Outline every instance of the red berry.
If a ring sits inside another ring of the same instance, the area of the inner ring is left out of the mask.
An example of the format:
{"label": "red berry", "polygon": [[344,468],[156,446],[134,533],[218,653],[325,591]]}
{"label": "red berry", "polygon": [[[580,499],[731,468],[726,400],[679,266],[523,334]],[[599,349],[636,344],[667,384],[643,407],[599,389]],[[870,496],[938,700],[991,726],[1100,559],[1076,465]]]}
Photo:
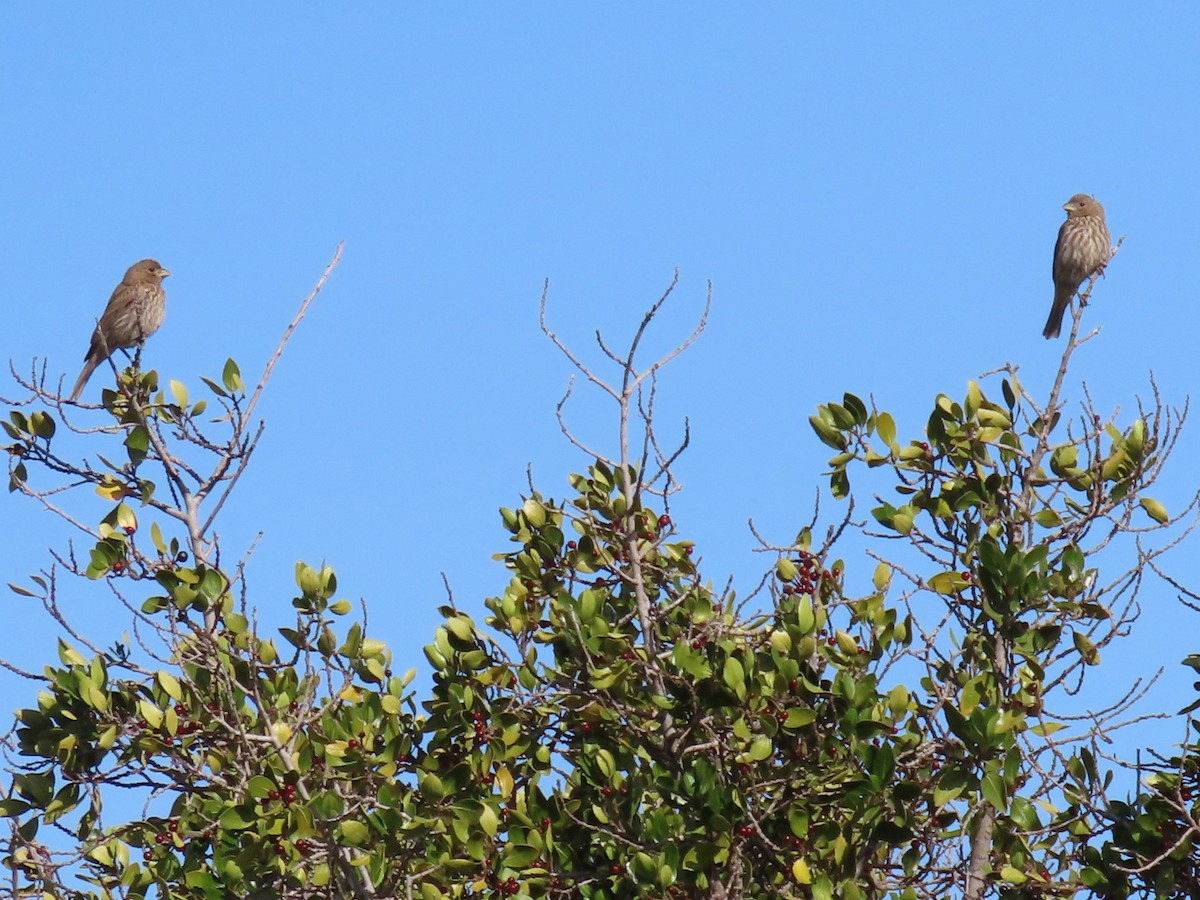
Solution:
{"label": "red berry", "polygon": [[573,540],[567,542],[567,548],[570,550],[575,550],[577,547],[577,542]]}
{"label": "red berry", "polygon": [[668,528],[671,524],[671,520],[669,516],[663,513],[658,520],[658,524],[660,528]]}
{"label": "red berry", "polygon": [[349,749],[356,749],[359,745],[358,740],[354,739],[350,739],[347,744]]}
{"label": "red berry", "polygon": [[688,556],[693,555],[693,551],[695,549],[691,546],[685,547],[685,551]]}

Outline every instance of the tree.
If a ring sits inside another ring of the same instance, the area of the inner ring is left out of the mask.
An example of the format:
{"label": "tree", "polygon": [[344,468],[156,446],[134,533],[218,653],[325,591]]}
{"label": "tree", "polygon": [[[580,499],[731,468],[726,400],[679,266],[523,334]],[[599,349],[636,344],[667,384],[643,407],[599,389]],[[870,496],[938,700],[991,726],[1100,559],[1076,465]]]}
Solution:
{"label": "tree", "polygon": [[[1078,339],[1079,312],[1050,397],[1039,404],[1010,368],[968,386],[961,402],[939,394],[922,433],[904,441],[892,416],[852,395],[819,406],[810,424],[832,450],[830,493],[848,501],[852,477],[876,480],[900,500],[875,500],[876,534],[853,519],[853,503],[832,523],[814,514],[785,545],[762,539],[770,570],[744,599],[703,579],[686,533],[670,514],[675,468],[689,437],[669,446],[653,416],[661,370],[704,331],[708,306],[690,337],[661,360],[641,362],[641,340],[677,287],[673,280],[619,354],[596,333],[615,378],[589,367],[549,327],[544,293],[542,328],[586,380],[618,407],[614,450],[588,448],[572,436],[563,397],[559,421],[588,461],[558,500],[535,488],[502,514],[510,579],[485,605],[482,623],[450,599],[426,651],[434,686],[419,699],[382,641],[353,620],[330,567],[297,566],[296,622],[274,638],[259,632],[239,565],[226,565],[211,530],[226,496],[244,474],[260,432],[252,414],[271,367],[249,395],[233,362],[208,388],[225,413],[219,438],[200,426],[204,404],[132,367],[104,394],[102,439],[120,439],[128,461],[97,469],[57,455],[52,438],[67,412],[41,380],[26,382],[33,412],[16,411],[8,423],[11,487],[50,507],[53,488],[34,488],[30,469],[93,486],[112,501],[86,565],[67,553],[20,591],[56,614],[60,572],[109,581],[135,621],[140,646],[102,649],[70,629],[37,694],[9,742],[10,884],[13,894],[206,897],[858,897],[1126,895],[1150,875],[1174,891],[1195,876],[1131,846],[1129,824],[1171,800],[1163,821],[1188,813],[1178,778],[1161,793],[1120,806],[1104,795],[1113,772],[1101,745],[1131,714],[1136,688],[1082,720],[1057,711],[1137,616],[1136,597],[1163,548],[1191,529],[1195,503],[1173,518],[1147,492],[1166,463],[1184,417],[1155,398],[1128,422],[1106,421],[1086,403],[1075,418],[1065,415],[1061,388]],[[859,530],[875,549],[868,593],[855,595],[837,545]],[[106,822],[104,798],[130,786],[148,797],[143,816]],[[1190,833],[1171,832],[1166,857],[1190,854]]]}

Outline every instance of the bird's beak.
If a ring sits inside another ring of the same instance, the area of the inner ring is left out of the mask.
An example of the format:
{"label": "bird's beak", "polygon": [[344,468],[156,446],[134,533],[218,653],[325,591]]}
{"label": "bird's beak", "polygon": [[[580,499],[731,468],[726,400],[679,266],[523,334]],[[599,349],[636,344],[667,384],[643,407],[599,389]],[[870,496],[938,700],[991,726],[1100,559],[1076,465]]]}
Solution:
{"label": "bird's beak", "polygon": [[1073,211],[1077,208],[1076,205],[1070,202],[1066,202],[1068,203],[1063,204],[1063,209],[1068,212]]}
{"label": "bird's beak", "polygon": [[164,278],[170,275],[171,273],[170,271],[164,268],[160,268],[159,273],[160,277]]}

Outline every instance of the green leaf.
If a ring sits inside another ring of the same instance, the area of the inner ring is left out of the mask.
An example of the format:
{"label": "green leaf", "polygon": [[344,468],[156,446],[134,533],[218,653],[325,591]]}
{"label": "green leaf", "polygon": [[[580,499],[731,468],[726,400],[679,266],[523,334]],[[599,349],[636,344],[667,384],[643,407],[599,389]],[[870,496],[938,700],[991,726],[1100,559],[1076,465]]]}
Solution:
{"label": "green leaf", "polygon": [[174,700],[178,702],[183,699],[183,695],[180,683],[173,675],[164,671],[157,671],[155,677],[160,687]]}
{"label": "green leaf", "polygon": [[1014,385],[1009,379],[1003,379],[1001,385],[1005,403],[1011,412],[1016,407],[1016,395]]}
{"label": "green leaf", "polygon": [[29,804],[17,799],[0,800],[0,816],[9,817],[16,817],[24,814],[32,808]]}
{"label": "green leaf", "polygon": [[222,379],[225,387],[230,393],[245,393],[245,387],[241,377],[239,368],[233,359],[229,358],[226,362],[223,371]]}
{"label": "green leaf", "polygon": [[844,451],[847,446],[847,438],[833,426],[817,416],[809,416],[809,423],[821,441],[835,450]]}
{"label": "green leaf", "polygon": [[228,393],[221,387],[217,383],[206,377],[201,377],[201,381],[205,383],[214,394],[220,397],[227,397]]}
{"label": "green leaf", "polygon": [[973,417],[980,407],[983,401],[983,396],[978,384],[974,379],[968,381],[967,395],[964,400],[963,406],[967,418]]}
{"label": "green leaf", "polygon": [[30,417],[30,424],[32,432],[38,437],[49,440],[55,434],[56,426],[54,419],[47,412],[41,411],[35,411]]}
{"label": "green leaf", "polygon": [[255,823],[256,817],[247,818],[237,807],[226,810],[220,819],[220,825],[222,829],[234,831],[244,829],[249,827]]}
{"label": "green leaf", "polygon": [[879,562],[876,567],[873,574],[872,581],[874,586],[877,591],[882,591],[886,589],[890,583],[891,579],[892,569],[887,563]]}
{"label": "green leaf", "polygon": [[528,522],[535,528],[541,529],[545,524],[547,520],[546,509],[541,503],[531,498],[526,500],[523,506],[523,511]]}
{"label": "green leaf", "polygon": [[779,580],[785,582],[789,582],[796,578],[797,574],[797,569],[793,561],[785,557],[781,557],[777,560],[776,567],[776,574]]}
{"label": "green leaf", "polygon": [[1011,865],[1004,865],[1000,871],[1000,876],[1003,881],[1013,884],[1022,884],[1027,880],[1027,876],[1019,870]]}
{"label": "green leaf", "polygon": [[489,838],[494,837],[498,830],[499,824],[499,818],[493,809],[485,804],[479,818],[479,823],[480,827]]}
{"label": "green leaf", "polygon": [[1165,507],[1157,500],[1148,497],[1144,497],[1140,499],[1139,503],[1143,510],[1156,522],[1160,524],[1164,524],[1168,522],[1170,517]]}
{"label": "green leaf", "polygon": [[1062,524],[1062,520],[1056,511],[1050,508],[1046,508],[1039,511],[1034,517],[1035,522],[1039,525],[1046,528],[1051,528],[1056,527]]}
{"label": "green leaf", "polygon": [[831,494],[837,499],[843,499],[849,496],[850,490],[848,475],[844,469],[837,469],[830,474],[830,486]]}
{"label": "green leaf", "polygon": [[843,396],[843,405],[853,417],[853,423],[860,426],[866,425],[869,420],[869,412],[866,406],[861,399],[854,395],[847,392]]}
{"label": "green leaf", "polygon": [[889,413],[883,412],[876,415],[875,420],[876,431],[881,441],[894,453],[899,449],[896,440],[896,425],[892,416]]}
{"label": "green leaf", "polygon": [[804,727],[816,720],[817,716],[816,710],[810,708],[798,707],[793,707],[788,710],[785,722],[785,727],[789,729],[795,729]]}
{"label": "green leaf", "polygon": [[990,773],[982,778],[981,789],[984,798],[996,811],[1003,812],[1007,809],[1007,790],[1003,780],[998,774]]}
{"label": "green leaf", "polygon": [[1078,631],[1073,631],[1072,636],[1073,642],[1076,649],[1080,654],[1083,661],[1086,665],[1095,665],[1099,663],[1100,659],[1100,655],[1098,650],[1095,645],[1088,636]]}
{"label": "green leaf", "polygon": [[474,626],[470,618],[464,614],[460,614],[446,619],[446,626],[450,633],[461,642],[474,644],[475,640]]}
{"label": "green leaf", "polygon": [[723,671],[723,678],[726,685],[741,699],[745,699],[746,695],[745,673],[742,665],[737,658],[730,656],[725,659]]}
{"label": "green leaf", "polygon": [[949,596],[956,594],[966,586],[966,582],[958,572],[948,571],[943,571],[931,577],[927,583],[930,589],[940,594]]}
{"label": "green leaf", "polygon": [[765,735],[759,735],[753,741],[748,753],[749,758],[754,761],[761,761],[766,759],[772,755],[773,747],[771,739]]}

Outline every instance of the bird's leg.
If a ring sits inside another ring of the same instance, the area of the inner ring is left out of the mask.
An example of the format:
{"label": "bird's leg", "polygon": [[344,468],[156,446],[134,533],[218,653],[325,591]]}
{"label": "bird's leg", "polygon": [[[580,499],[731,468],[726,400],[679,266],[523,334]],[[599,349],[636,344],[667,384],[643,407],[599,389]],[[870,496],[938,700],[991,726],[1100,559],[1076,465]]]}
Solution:
{"label": "bird's leg", "polygon": [[1097,280],[1104,276],[1104,267],[1102,264],[1088,279],[1086,285],[1082,286],[1082,290],[1077,291],[1082,307],[1087,307],[1089,304],[1089,296]]}

